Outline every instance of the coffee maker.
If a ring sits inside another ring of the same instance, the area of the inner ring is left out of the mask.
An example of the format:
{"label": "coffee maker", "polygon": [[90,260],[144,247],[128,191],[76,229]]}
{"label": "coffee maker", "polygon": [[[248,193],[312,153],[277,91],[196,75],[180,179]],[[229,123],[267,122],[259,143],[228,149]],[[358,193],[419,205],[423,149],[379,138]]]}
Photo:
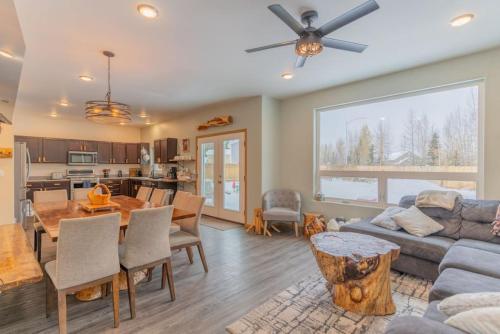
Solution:
{"label": "coffee maker", "polygon": [[177,167],[170,167],[168,172],[167,174],[167,178],[172,179],[176,179],[177,177]]}

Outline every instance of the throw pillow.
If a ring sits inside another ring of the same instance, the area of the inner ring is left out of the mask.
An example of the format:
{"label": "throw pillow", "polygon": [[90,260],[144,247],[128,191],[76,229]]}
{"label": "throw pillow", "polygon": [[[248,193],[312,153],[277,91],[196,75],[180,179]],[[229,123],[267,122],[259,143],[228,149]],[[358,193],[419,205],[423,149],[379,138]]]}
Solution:
{"label": "throw pillow", "polygon": [[416,198],[415,205],[418,207],[438,207],[443,208],[447,210],[452,211],[455,206],[456,198],[461,197],[460,193],[453,191],[445,191],[427,190],[419,193]]}
{"label": "throw pillow", "polygon": [[442,230],[444,227],[423,213],[422,213],[417,207],[413,206],[397,214],[392,217],[397,224],[410,234],[420,237],[424,237]]}
{"label": "throw pillow", "polygon": [[497,209],[496,216],[495,220],[492,223],[492,231],[491,229],[492,234],[496,236],[500,236],[500,204]]}
{"label": "throw pillow", "polygon": [[439,303],[438,306],[439,311],[449,317],[462,312],[477,308],[488,307],[500,307],[500,292],[481,292],[479,293],[463,293],[451,296],[446,298]]}
{"label": "throw pillow", "polygon": [[483,308],[478,308],[459,313],[447,319],[444,323],[470,334],[485,334],[500,333],[500,307],[485,307]]}
{"label": "throw pillow", "polygon": [[398,230],[402,228],[398,225],[396,223],[392,218],[394,215],[406,210],[405,208],[397,207],[390,207],[386,209],[380,214],[371,220],[371,223],[380,227],[396,231],[397,230]]}

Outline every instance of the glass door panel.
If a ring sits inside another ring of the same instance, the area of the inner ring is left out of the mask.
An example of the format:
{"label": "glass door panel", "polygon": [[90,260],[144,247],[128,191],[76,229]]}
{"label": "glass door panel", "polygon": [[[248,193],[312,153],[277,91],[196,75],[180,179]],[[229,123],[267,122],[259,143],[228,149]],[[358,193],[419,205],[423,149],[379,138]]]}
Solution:
{"label": "glass door panel", "polygon": [[223,140],[223,148],[224,152],[223,159],[223,183],[224,187],[223,198],[223,205],[224,209],[235,211],[240,211],[240,149],[239,151],[240,144],[240,140],[238,139]]}
{"label": "glass door panel", "polygon": [[211,142],[201,144],[201,166],[200,181],[201,195],[205,197],[205,206],[215,207],[215,184],[214,179],[215,171],[215,144]]}

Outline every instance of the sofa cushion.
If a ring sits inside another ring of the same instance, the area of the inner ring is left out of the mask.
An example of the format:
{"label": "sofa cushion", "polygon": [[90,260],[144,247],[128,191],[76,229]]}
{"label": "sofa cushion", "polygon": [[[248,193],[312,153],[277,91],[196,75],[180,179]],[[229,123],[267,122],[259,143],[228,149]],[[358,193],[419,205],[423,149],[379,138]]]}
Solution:
{"label": "sofa cushion", "polygon": [[[451,211],[443,208],[427,207],[418,207],[422,212],[443,226],[443,230],[436,233],[433,235],[448,237],[457,240],[460,238],[461,222],[462,218],[461,215],[462,205],[462,201],[460,197],[456,199],[455,207]],[[405,196],[400,200],[399,207],[410,208],[413,204],[415,206],[416,196]]]}
{"label": "sofa cushion", "polygon": [[500,245],[489,242],[479,240],[467,239],[461,239],[459,240],[452,245],[457,246],[459,246],[473,248],[485,250],[485,251],[500,254]]}
{"label": "sofa cushion", "polygon": [[424,317],[408,316],[398,316],[390,322],[386,329],[385,334],[464,334],[464,332],[453,327],[444,324],[440,322],[429,319]]}
{"label": "sofa cushion", "polygon": [[444,227],[422,212],[417,208],[417,207],[413,206],[408,209],[397,214],[392,217],[393,220],[406,231],[411,234],[420,237],[425,237],[440,231],[444,229]]}
{"label": "sofa cushion", "polygon": [[461,194],[455,191],[450,191],[428,190],[424,190],[419,193],[416,198],[415,205],[418,207],[424,207],[443,208],[452,211],[455,206],[456,202],[462,198]]}
{"label": "sofa cushion", "polygon": [[473,272],[500,279],[500,254],[494,253],[479,249],[460,246],[454,246],[449,249],[439,266],[439,271],[442,272],[448,268],[455,268]]}
{"label": "sofa cushion", "polygon": [[479,200],[465,199],[462,203],[463,207],[461,213],[463,220],[482,222],[483,223],[490,223],[494,221],[496,216],[497,209],[500,203],[500,201],[494,200]]}
{"label": "sofa cushion", "polygon": [[447,319],[445,323],[448,325],[461,330],[467,333],[482,334],[500,333],[500,307],[485,307],[483,308],[477,308],[457,314]]}
{"label": "sofa cushion", "polygon": [[371,223],[378,226],[388,229],[393,230],[399,230],[402,228],[391,218],[395,215],[407,209],[405,209],[400,207],[388,207],[380,214],[371,220]]}
{"label": "sofa cushion", "polygon": [[500,280],[492,277],[458,269],[452,268],[448,268],[441,273],[431,289],[429,295],[429,302],[437,300],[441,300],[453,295],[461,293],[488,292],[500,292]]}
{"label": "sofa cushion", "polygon": [[423,238],[411,235],[403,231],[394,231],[379,227],[371,224],[369,219],[358,222],[341,226],[341,231],[361,233],[370,235],[396,243],[401,247],[401,253],[428,260],[436,263],[440,262],[449,248],[454,242],[454,240],[449,238],[435,236],[431,236]]}
{"label": "sofa cushion", "polygon": [[430,303],[429,304],[423,316],[426,318],[430,319],[435,321],[444,322],[448,317],[438,309],[438,306],[441,301],[436,300]]}
{"label": "sofa cushion", "polygon": [[270,209],[263,212],[263,218],[264,220],[275,221],[300,221],[300,213],[291,209],[282,207],[274,207]]}
{"label": "sofa cushion", "polygon": [[475,221],[462,220],[462,226],[460,232],[460,238],[474,239],[477,240],[486,241],[491,243],[500,244],[500,237],[493,235],[491,231],[492,227],[491,227],[490,223],[487,223]]}
{"label": "sofa cushion", "polygon": [[449,317],[472,309],[486,307],[500,307],[500,292],[480,292],[478,293],[464,293],[451,296],[439,302],[438,306],[438,310],[445,315]]}

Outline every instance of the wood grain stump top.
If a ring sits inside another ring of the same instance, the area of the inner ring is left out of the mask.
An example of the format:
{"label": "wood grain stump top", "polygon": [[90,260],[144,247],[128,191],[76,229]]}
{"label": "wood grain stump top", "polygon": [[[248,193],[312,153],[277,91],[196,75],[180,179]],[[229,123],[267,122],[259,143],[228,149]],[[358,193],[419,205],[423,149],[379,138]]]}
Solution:
{"label": "wood grain stump top", "polygon": [[392,299],[390,287],[390,263],[399,257],[400,247],[394,243],[368,235],[348,232],[326,232],[317,234],[311,237],[311,249],[316,258],[320,270],[327,281],[328,287],[332,290],[334,302],[347,310],[364,314],[382,315],[394,313],[395,309]]}

